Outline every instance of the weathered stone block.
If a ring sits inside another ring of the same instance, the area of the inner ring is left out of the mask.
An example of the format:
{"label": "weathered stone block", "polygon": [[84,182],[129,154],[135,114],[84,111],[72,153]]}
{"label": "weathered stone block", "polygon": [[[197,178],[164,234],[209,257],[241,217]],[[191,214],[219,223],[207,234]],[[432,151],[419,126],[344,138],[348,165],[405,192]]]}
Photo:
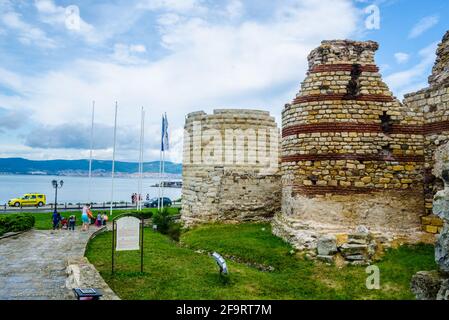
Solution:
{"label": "weathered stone block", "polygon": [[325,256],[329,256],[333,255],[338,252],[337,251],[337,241],[335,236],[327,235],[320,237],[317,242],[317,249],[318,255]]}
{"label": "weathered stone block", "polygon": [[441,283],[442,282],[440,277],[436,271],[420,271],[412,277],[411,285],[411,289],[416,296],[416,300],[436,300],[438,294],[440,289]]}

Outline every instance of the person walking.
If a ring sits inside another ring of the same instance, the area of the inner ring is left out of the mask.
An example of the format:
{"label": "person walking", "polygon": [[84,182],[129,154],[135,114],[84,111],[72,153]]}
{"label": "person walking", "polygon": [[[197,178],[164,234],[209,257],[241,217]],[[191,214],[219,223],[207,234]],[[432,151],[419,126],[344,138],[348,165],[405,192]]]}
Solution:
{"label": "person walking", "polygon": [[81,215],[82,220],[82,231],[88,231],[90,222],[89,214],[90,210],[90,206],[91,205],[87,204],[83,207],[82,216]]}
{"label": "person walking", "polygon": [[68,222],[69,224],[68,229],[74,231],[75,229],[76,221],[76,217],[73,215],[72,214],[69,218]]}
{"label": "person walking", "polygon": [[52,216],[53,226],[53,230],[59,229],[59,224],[61,220],[61,216],[60,213],[59,213],[55,210]]}
{"label": "person walking", "polygon": [[134,205],[136,201],[136,193],[133,193],[131,197],[132,203]]}
{"label": "person walking", "polygon": [[102,225],[105,226],[107,225],[108,217],[106,212],[105,212],[102,217]]}
{"label": "person walking", "polygon": [[102,217],[101,213],[98,213],[95,223],[96,227],[101,227],[102,223],[101,224]]}

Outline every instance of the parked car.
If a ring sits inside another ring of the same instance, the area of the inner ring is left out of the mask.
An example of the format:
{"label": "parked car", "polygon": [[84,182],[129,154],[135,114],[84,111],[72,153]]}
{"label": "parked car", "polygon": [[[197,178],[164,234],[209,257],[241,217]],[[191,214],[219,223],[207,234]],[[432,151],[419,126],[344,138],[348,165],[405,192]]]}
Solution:
{"label": "parked car", "polygon": [[46,205],[46,195],[42,194],[32,193],[28,194],[26,194],[19,198],[10,199],[7,204],[12,207],[38,206],[39,207]]}
{"label": "parked car", "polygon": [[[157,208],[158,206],[158,198],[154,198],[152,199],[144,202],[144,206],[148,208]],[[163,202],[163,207],[170,207],[172,206],[172,202],[170,198],[164,197],[165,198],[160,198],[161,200],[161,205]]]}

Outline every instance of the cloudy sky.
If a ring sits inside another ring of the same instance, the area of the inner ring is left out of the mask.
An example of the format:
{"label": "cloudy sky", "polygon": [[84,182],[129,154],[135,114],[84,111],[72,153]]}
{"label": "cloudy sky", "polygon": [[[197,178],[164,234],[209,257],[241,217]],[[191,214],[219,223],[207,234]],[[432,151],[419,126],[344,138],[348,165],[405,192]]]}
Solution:
{"label": "cloudy sky", "polygon": [[[31,159],[79,159],[88,157],[91,108],[92,101],[96,100],[95,159],[110,159],[112,152],[112,129],[115,101],[119,102],[118,160],[138,160],[140,108],[146,109],[146,135],[145,160],[158,160],[159,150],[161,112],[167,112],[170,125],[171,147],[169,159],[180,162],[183,121],[187,113],[200,110],[210,112],[215,108],[253,108],[269,110],[279,120],[284,104],[291,101],[305,76],[308,53],[324,39],[350,38],[360,40],[375,40],[381,44],[376,58],[385,80],[396,96],[424,87],[434,61],[436,46],[449,26],[449,1],[427,0],[211,0],[0,0],[0,157],[23,157]],[[379,29],[371,16],[379,8],[380,22]]]}

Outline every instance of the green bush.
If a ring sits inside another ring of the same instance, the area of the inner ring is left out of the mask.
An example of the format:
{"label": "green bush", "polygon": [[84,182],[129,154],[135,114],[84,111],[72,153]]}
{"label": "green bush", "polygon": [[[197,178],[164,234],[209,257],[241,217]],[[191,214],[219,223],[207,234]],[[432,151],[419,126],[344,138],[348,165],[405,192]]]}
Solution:
{"label": "green bush", "polygon": [[157,225],[157,230],[161,233],[170,236],[173,240],[178,241],[179,241],[180,236],[181,232],[181,225],[178,223],[173,222],[173,218],[170,214],[167,208],[164,208],[163,210],[154,215],[153,220],[153,224]]}
{"label": "green bush", "polygon": [[171,221],[170,223],[169,221],[169,225],[167,233],[168,236],[177,242],[179,242],[180,237],[181,235],[182,225],[179,223],[175,223]]}
{"label": "green bush", "polygon": [[35,222],[34,216],[26,214],[13,214],[15,215],[0,216],[0,235],[9,232],[16,232],[25,231],[30,229],[34,226]]}
{"label": "green bush", "polygon": [[160,233],[165,234],[169,233],[168,232],[169,226],[171,219],[170,215],[166,207],[163,210],[155,214],[153,218],[153,224],[157,225],[157,229]]}
{"label": "green bush", "polygon": [[141,211],[143,212],[137,211],[132,211],[127,214],[130,214],[139,218],[143,216],[144,219],[149,219],[153,217],[153,212],[149,211]]}

